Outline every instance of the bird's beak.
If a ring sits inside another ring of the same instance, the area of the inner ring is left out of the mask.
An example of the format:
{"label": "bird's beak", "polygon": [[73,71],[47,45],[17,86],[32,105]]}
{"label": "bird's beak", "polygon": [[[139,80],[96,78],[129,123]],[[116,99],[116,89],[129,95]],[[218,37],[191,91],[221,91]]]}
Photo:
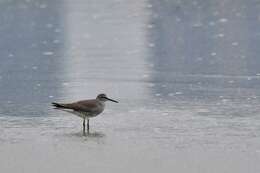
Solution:
{"label": "bird's beak", "polygon": [[113,102],[118,103],[118,101],[105,97],[106,99]]}

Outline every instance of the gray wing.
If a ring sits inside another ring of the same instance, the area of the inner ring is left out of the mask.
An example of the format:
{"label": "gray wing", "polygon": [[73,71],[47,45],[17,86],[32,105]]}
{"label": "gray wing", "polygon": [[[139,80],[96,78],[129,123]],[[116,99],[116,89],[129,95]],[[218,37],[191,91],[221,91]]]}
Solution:
{"label": "gray wing", "polygon": [[72,103],[65,104],[61,103],[52,103],[52,104],[55,108],[62,109],[68,109],[80,112],[92,112],[96,110],[97,108],[97,104],[96,100],[84,100],[80,101]]}

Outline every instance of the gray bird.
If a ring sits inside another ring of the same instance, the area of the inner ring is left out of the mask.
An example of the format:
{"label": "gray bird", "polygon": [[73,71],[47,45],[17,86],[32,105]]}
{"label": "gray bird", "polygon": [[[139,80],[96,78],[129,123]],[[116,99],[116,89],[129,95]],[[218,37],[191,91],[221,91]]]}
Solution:
{"label": "gray bird", "polygon": [[105,102],[107,101],[111,101],[117,103],[119,102],[117,101],[109,98],[104,94],[99,94],[96,98],[96,99],[87,100],[83,100],[71,103],[59,103],[53,102],[52,105],[57,109],[65,111],[76,115],[82,118],[83,118],[83,135],[85,135],[85,121],[87,118],[87,131],[89,134],[89,119],[98,115],[103,112],[103,111],[105,107]]}

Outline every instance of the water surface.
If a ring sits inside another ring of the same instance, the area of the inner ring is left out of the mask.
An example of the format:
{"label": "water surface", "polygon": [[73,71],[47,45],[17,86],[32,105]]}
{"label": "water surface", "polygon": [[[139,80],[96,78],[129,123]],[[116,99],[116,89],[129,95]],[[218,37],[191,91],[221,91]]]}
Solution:
{"label": "water surface", "polygon": [[[250,172],[259,172],[260,148],[259,88],[260,80],[259,61],[260,25],[260,3],[256,1],[197,1],[159,1],[151,0],[131,1],[127,0],[121,1],[85,1],[81,0],[71,1],[34,1],[27,0],[23,1],[0,1],[1,36],[0,47],[0,132],[0,168],[1,172],[78,172],[82,171],[103,172]],[[119,100],[119,104],[108,103],[105,112],[91,121],[91,134],[84,138],[81,133],[81,118],[52,109],[50,103],[54,101],[63,101],[67,102],[94,97],[104,91],[109,97]]]}

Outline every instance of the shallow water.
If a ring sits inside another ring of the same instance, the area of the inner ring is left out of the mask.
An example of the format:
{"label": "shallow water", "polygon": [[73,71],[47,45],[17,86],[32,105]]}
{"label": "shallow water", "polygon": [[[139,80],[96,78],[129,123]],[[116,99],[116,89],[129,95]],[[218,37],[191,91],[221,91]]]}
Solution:
{"label": "shallow water", "polygon": [[[259,19],[260,3],[256,1],[207,1],[160,1],[151,0],[131,1],[127,0],[99,1],[32,1],[0,1],[0,16],[2,23],[0,30],[2,41],[0,41],[0,147],[0,172],[78,172],[82,171],[101,172],[247,172],[259,172],[260,150],[260,119],[259,115],[260,91],[259,50],[257,46],[260,42]],[[82,120],[72,115],[52,109],[50,103],[54,101],[72,101],[94,97],[103,91],[113,99],[119,100],[119,104],[107,103],[105,112],[90,121],[91,133],[85,137],[81,133]]]}

